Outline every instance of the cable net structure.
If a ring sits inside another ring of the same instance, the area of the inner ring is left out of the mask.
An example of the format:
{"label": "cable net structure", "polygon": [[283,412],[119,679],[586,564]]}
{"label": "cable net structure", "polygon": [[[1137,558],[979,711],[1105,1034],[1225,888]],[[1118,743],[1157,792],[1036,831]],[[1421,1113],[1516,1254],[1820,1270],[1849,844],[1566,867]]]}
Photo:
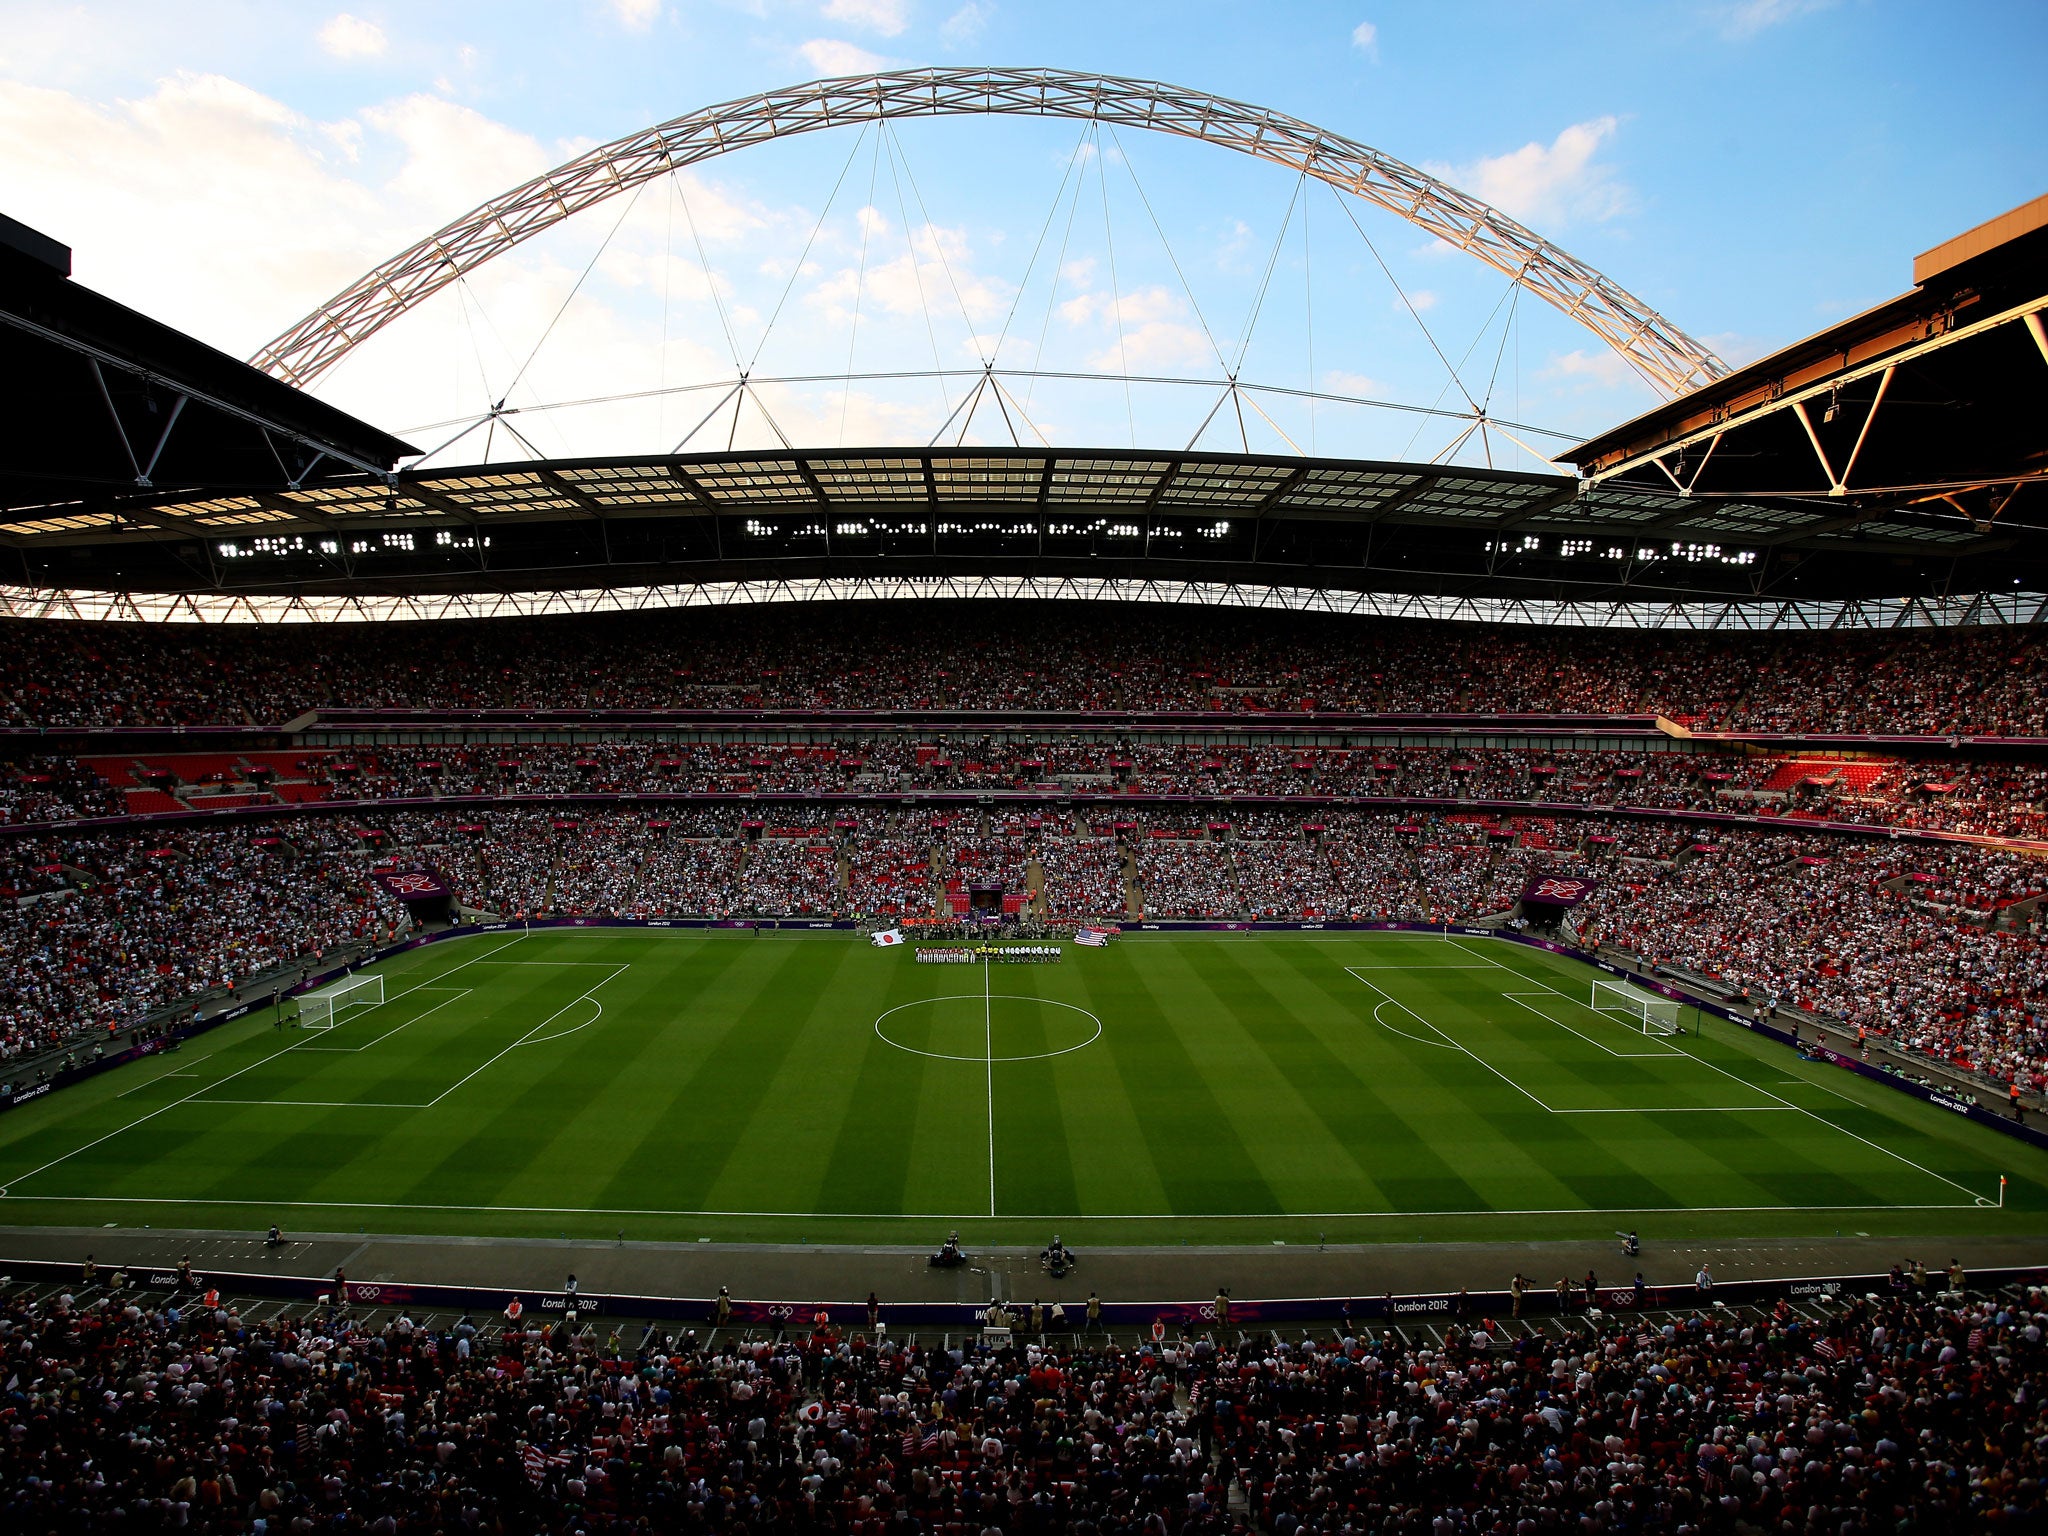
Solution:
{"label": "cable net structure", "polygon": [[[736,151],[843,127],[862,134],[832,190],[866,185],[852,313],[857,335],[865,282],[871,281],[869,222],[891,186],[910,224],[929,213],[894,126],[918,118],[1005,117],[1078,122],[1082,136],[1032,255],[1034,267],[1081,212],[1087,159],[1122,163],[1161,243],[1168,237],[1118,135],[1133,129],[1228,150],[1294,173],[1295,187],[1273,247],[1252,268],[1263,271],[1240,334],[1221,338],[1196,301],[1179,256],[1166,249],[1173,276],[1195,306],[1214,366],[1201,381],[1214,389],[1190,445],[1216,422],[1234,422],[1245,446],[1256,429],[1305,451],[1268,409],[1276,395],[1326,399],[1444,418],[1456,435],[1440,457],[1497,432],[1544,464],[1549,454],[1530,440],[1545,430],[1493,408],[1490,388],[1472,387],[1422,317],[1434,296],[1408,294],[1354,216],[1357,203],[1388,212],[1502,276],[1508,287],[1496,309],[1499,337],[1474,339],[1499,372],[1521,297],[1529,296],[1598,340],[1611,367],[1670,397],[1726,374],[1724,362],[1642,300],[1502,211],[1410,163],[1282,112],[1158,82],[1046,69],[930,68],[824,80],[710,106],[592,149],[476,207],[363,275],[259,350],[251,361],[279,379],[307,387],[408,312],[555,226],[625,195],[615,234],[646,187]],[[1310,190],[1326,186],[1451,378],[1434,406],[1380,398],[1361,375],[1351,390],[1333,388],[1312,369],[1304,388],[1248,378],[1245,357],[1297,211],[1306,266]],[[1024,381],[1053,377],[1129,386],[1199,382],[1134,368],[1128,293],[1117,285],[1106,183],[1099,189],[1111,276],[1115,366],[1049,371],[1035,349],[1027,366],[1005,362],[1016,305],[993,339],[976,326],[943,250],[929,266],[934,294],[912,258],[920,306],[959,301],[976,357],[950,366],[933,338],[932,369],[859,373],[849,341],[844,370],[760,371],[760,348],[747,357],[723,303],[718,318],[733,359],[730,377],[687,385],[710,399],[673,450],[733,419],[750,403],[784,447],[796,445],[763,396],[765,387],[918,376],[938,379],[950,405],[931,442],[984,418],[1008,442],[1044,441]],[[514,419],[524,410],[602,403],[587,399],[521,406],[511,402],[533,359],[529,352],[477,417],[452,420],[458,443],[484,421],[544,458]],[[685,202],[686,229],[701,259],[705,242]],[[767,322],[772,330],[790,295],[785,287]],[[719,284],[706,261],[703,285],[716,296]]]}

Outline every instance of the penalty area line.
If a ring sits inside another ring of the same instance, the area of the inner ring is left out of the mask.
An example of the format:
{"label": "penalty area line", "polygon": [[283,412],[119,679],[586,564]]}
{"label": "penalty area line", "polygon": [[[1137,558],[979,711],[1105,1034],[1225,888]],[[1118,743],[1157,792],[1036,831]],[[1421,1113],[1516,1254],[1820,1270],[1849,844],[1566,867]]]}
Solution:
{"label": "penalty area line", "polygon": [[[8,1198],[25,1198],[11,1194],[14,1185],[41,1174],[170,1110],[197,1099],[203,1094],[302,1047],[310,1036],[290,1043],[223,1077],[204,1084],[191,1092],[142,1115],[122,1126],[96,1137],[41,1165],[7,1181]],[[440,981],[521,941],[515,939],[481,956],[473,957],[429,979]],[[217,1046],[209,1059],[222,1048]]]}
{"label": "penalty area line", "polygon": [[[1676,1046],[1678,1051],[1709,1070],[1775,1100],[1778,1104],[1804,1115],[1815,1122],[1899,1162],[1980,1202],[1985,1199],[1964,1185],[1892,1149],[1837,1124],[1814,1110],[1795,1104],[1761,1085],[1753,1083],[1682,1046]],[[1551,991],[1557,990],[1525,972],[1470,949],[1460,941],[1452,940],[1461,950],[1482,958],[1515,976]]]}

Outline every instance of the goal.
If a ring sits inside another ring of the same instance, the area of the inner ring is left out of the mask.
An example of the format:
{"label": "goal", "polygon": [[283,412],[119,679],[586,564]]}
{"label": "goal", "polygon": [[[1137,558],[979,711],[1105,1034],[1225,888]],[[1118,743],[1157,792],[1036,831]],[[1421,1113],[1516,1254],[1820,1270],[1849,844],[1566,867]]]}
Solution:
{"label": "goal", "polygon": [[1672,1036],[1680,1034],[1679,1019],[1681,1006],[1678,1002],[1649,995],[1627,987],[1595,979],[1591,988],[1590,1006],[1593,1011],[1615,1019],[1647,1035]]}
{"label": "goal", "polygon": [[299,1023],[303,1028],[330,1029],[340,1022],[343,1014],[349,1009],[381,1006],[385,1000],[383,976],[371,974],[348,977],[304,995],[299,1001]]}

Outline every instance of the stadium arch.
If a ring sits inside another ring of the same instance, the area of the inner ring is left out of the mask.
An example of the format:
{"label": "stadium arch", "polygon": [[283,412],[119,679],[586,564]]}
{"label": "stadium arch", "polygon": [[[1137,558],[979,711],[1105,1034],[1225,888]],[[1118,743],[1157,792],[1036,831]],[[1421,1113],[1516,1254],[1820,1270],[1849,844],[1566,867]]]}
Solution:
{"label": "stadium arch", "polygon": [[557,223],[651,180],[751,145],[834,127],[905,118],[975,115],[1040,116],[1132,127],[1210,143],[1308,175],[1389,211],[1487,265],[1590,331],[1667,397],[1679,395],[1726,375],[1724,362],[1634,295],[1492,206],[1390,155],[1278,111],[1158,82],[1059,70],[964,67],[920,69],[827,79],[716,104],[603,144],[482,204],[363,275],[257,352],[251,363],[280,380],[305,388],[362,343],[432,294]]}

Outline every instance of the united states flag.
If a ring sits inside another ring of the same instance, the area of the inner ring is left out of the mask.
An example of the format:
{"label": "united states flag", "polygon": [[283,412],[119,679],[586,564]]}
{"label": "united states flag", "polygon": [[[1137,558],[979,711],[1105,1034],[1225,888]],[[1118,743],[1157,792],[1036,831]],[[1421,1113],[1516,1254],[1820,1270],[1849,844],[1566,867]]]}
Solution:
{"label": "united states flag", "polygon": [[572,1453],[566,1450],[544,1451],[539,1447],[529,1444],[522,1448],[520,1455],[522,1465],[530,1480],[538,1486],[550,1470],[558,1470],[567,1466],[573,1458]]}
{"label": "united states flag", "polygon": [[1814,1348],[1816,1354],[1824,1358],[1832,1360],[1838,1358],[1838,1349],[1833,1340],[1824,1337],[1815,1341]]}
{"label": "united states flag", "polygon": [[1075,940],[1078,944],[1089,947],[1106,947],[1111,939],[1118,936],[1118,930],[1099,927],[1087,926],[1077,930]]}

